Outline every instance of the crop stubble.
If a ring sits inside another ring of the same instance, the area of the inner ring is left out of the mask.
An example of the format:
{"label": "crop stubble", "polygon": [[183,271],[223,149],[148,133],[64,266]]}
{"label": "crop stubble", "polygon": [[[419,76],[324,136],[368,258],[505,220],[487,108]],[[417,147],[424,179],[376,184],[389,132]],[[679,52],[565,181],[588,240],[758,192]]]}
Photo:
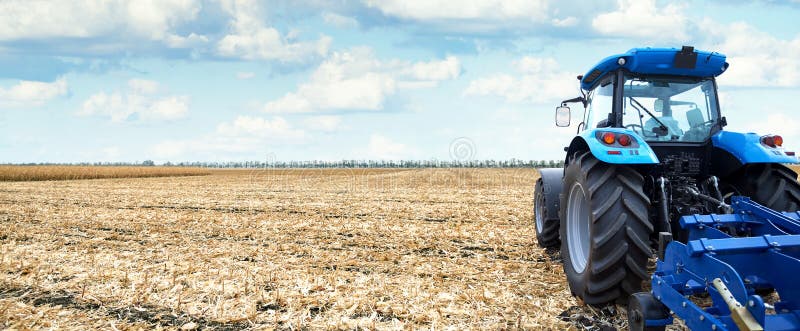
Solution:
{"label": "crop stubble", "polygon": [[136,166],[91,166],[69,165],[0,165],[0,182],[9,181],[35,181],[58,180],[94,179],[107,178],[129,178],[152,177],[191,176],[202,175],[206,175],[210,173],[208,169],[193,167]]}
{"label": "crop stubble", "polygon": [[256,170],[215,171],[211,176],[3,183],[0,187],[0,254],[0,321],[6,326],[76,328],[98,327],[111,328],[188,327],[243,328],[436,328],[468,329],[522,327],[534,329],[567,327],[556,316],[576,302],[569,296],[559,262],[534,244],[531,206],[534,169],[342,170]]}

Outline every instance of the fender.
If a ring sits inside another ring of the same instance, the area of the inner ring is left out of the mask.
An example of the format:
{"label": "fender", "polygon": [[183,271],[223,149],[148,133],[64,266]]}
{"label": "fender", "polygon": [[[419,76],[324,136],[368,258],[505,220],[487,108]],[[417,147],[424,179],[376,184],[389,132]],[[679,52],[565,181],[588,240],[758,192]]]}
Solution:
{"label": "fender", "polygon": [[795,164],[799,163],[797,157],[793,155],[787,155],[783,148],[773,148],[763,145],[760,140],[761,136],[754,133],[743,133],[724,131],[720,131],[711,137],[713,146],[726,151],[735,157],[742,165],[750,163],[790,163]]}
{"label": "fender", "polygon": [[[601,161],[612,164],[658,164],[659,160],[649,145],[637,134],[630,130],[619,128],[594,128],[582,132],[574,138],[567,151],[569,156],[577,152],[584,151],[588,148],[595,158]],[[633,142],[630,147],[610,146],[601,143],[597,137],[604,132],[624,133],[633,138]]]}

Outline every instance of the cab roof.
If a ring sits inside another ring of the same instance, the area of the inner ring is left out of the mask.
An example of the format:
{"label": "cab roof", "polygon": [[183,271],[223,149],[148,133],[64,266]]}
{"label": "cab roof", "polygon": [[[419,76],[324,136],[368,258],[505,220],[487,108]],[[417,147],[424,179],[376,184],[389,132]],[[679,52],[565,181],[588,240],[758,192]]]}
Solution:
{"label": "cab roof", "polygon": [[622,54],[610,56],[602,60],[585,74],[581,79],[580,83],[582,89],[587,90],[594,88],[603,76],[609,72],[622,68],[632,73],[647,75],[666,75],[705,78],[715,77],[723,73],[727,68],[726,56],[721,53],[696,50],[690,46],[684,46],[680,49],[676,48],[634,48]]}

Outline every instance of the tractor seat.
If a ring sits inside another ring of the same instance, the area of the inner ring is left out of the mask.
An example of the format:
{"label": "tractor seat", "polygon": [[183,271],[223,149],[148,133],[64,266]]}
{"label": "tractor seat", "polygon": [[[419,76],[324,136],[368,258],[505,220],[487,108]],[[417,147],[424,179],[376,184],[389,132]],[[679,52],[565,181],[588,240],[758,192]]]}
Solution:
{"label": "tractor seat", "polygon": [[702,113],[699,108],[695,108],[686,112],[687,121],[692,128],[695,127],[702,125],[705,121],[705,120]]}
{"label": "tractor seat", "polygon": [[695,108],[686,112],[687,121],[690,126],[690,128],[685,134],[682,138],[682,140],[687,141],[695,141],[695,142],[704,140],[708,136],[710,128],[704,125],[706,122],[700,109]]}

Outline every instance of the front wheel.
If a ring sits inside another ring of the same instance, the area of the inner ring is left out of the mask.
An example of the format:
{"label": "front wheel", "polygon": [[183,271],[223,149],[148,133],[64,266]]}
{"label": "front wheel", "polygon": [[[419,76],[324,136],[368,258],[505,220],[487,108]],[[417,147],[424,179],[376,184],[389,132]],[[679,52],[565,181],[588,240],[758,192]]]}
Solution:
{"label": "front wheel", "polygon": [[627,166],[607,164],[596,159],[588,152],[570,161],[565,171],[563,193],[561,197],[560,223],[561,253],[564,260],[563,265],[572,293],[592,305],[604,304],[640,291],[642,280],[649,278],[646,269],[648,259],[653,254],[648,240],[653,228],[648,216],[650,201],[643,191],[644,178],[639,173]]}

